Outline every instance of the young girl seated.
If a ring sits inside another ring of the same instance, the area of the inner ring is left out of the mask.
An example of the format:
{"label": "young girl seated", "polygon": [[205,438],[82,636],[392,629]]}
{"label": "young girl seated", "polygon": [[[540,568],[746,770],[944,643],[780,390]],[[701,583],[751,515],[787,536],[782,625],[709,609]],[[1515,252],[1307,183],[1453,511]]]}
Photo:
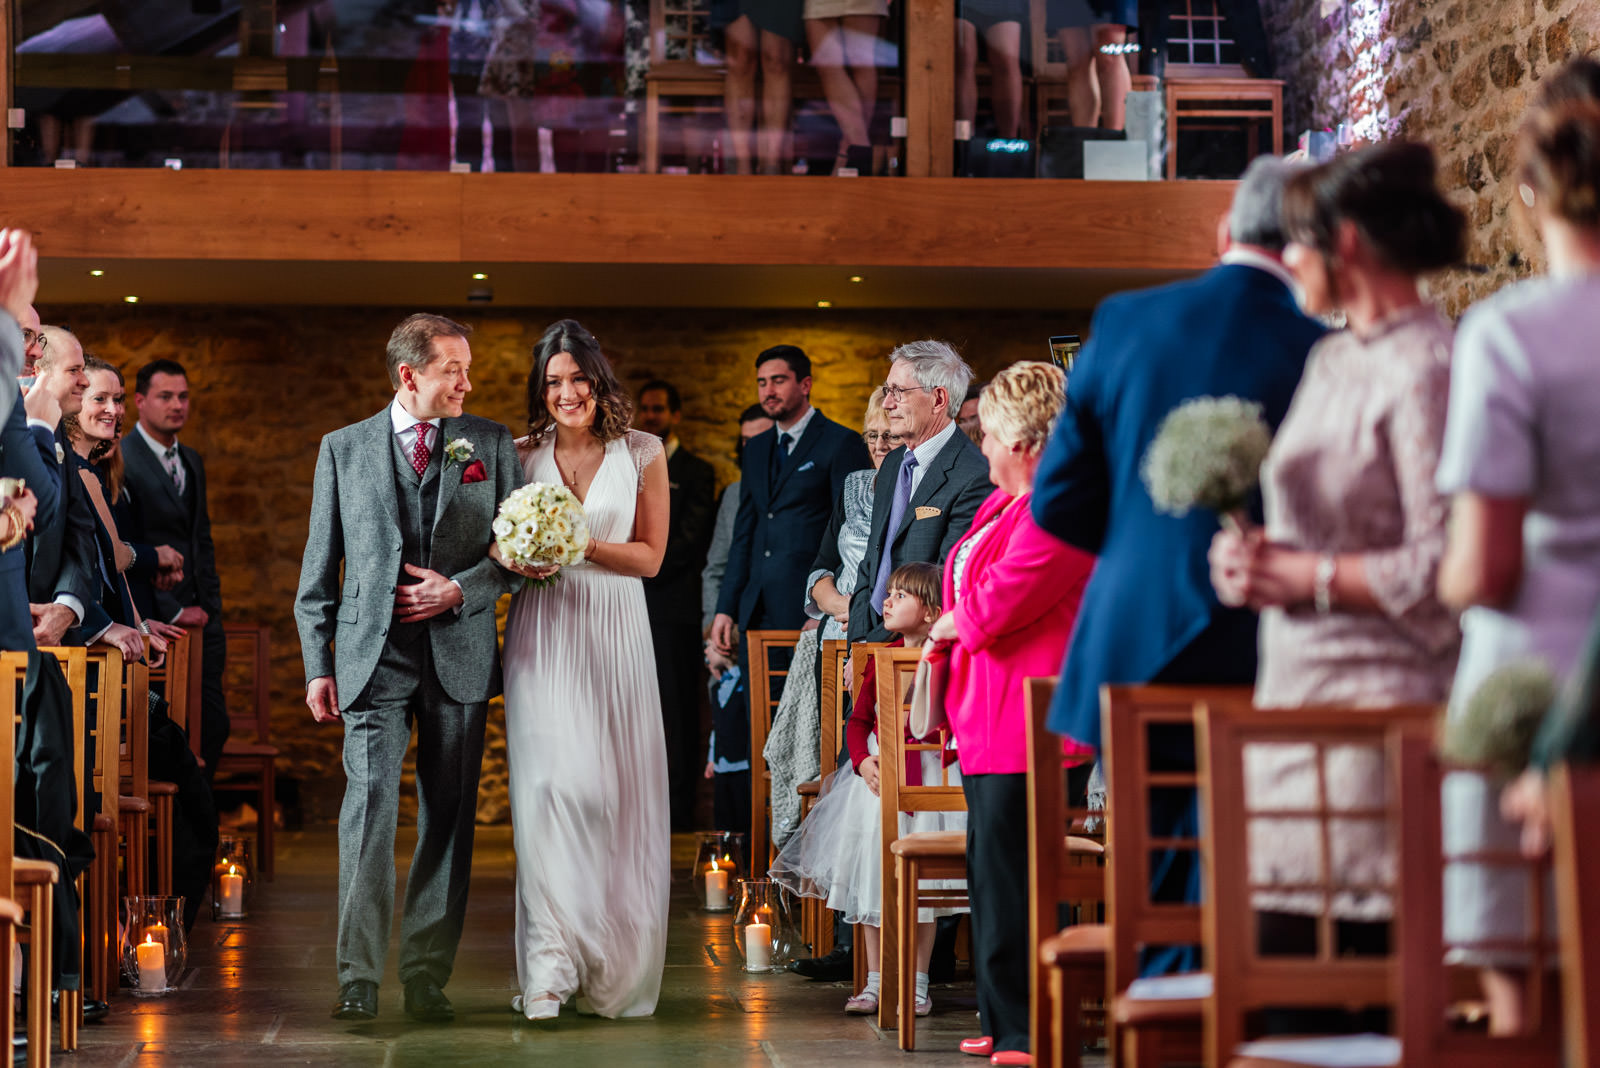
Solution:
{"label": "young girl seated", "polygon": [[[876,686],[874,665],[867,665],[846,731],[851,761],[827,779],[818,802],[772,864],[770,877],[797,894],[822,899],[848,923],[865,925],[866,985],[845,1004],[847,1014],[875,1014],[880,988],[881,850],[880,765],[876,735]],[[889,645],[917,648],[925,643],[931,623],[941,615],[941,570],[930,563],[912,563],[897,568],[891,575],[882,614],[885,627],[900,636]],[[967,910],[923,908],[918,917],[915,1014],[925,1017],[931,1010],[928,974],[937,917]],[[965,831],[965,812],[900,813],[900,835],[921,831]],[[930,751],[911,754],[910,783],[937,783],[946,754]],[[959,770],[952,762],[948,769],[948,784],[959,785]],[[935,885],[953,888],[965,885],[955,881]]]}

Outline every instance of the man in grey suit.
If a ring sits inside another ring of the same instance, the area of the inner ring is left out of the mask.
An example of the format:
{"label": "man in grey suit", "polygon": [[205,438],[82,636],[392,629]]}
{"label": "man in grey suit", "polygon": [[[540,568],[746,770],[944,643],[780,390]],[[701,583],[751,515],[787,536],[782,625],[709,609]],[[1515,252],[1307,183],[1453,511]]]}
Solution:
{"label": "man in grey suit", "polygon": [[902,345],[891,354],[891,368],[881,394],[891,430],[904,444],[886,457],[878,473],[868,545],[851,602],[848,636],[851,641],[888,641],[881,617],[888,579],[894,568],[909,562],[927,562],[942,566],[954,543],[968,530],[980,505],[993,491],[984,454],[954,422],[971,380],[971,369],[951,346],[941,341],[923,340]]}
{"label": "man in grey suit", "polygon": [[399,967],[407,1016],[425,1022],[451,1021],[455,1011],[441,989],[450,977],[466,908],[487,703],[501,688],[495,604],[519,580],[489,557],[492,523],[500,502],[523,482],[512,436],[502,424],[463,414],[471,361],[466,327],[440,316],[420,314],[404,319],[388,340],[387,364],[396,399],[378,414],[325,436],[318,456],[309,533],[295,610],[307,676],[307,702],[317,723],[344,722],[346,787],[341,813],[336,1020],[375,1018],[391,923],[395,882],[394,844],[402,763],[414,721],[418,727],[418,839],[405,894]]}

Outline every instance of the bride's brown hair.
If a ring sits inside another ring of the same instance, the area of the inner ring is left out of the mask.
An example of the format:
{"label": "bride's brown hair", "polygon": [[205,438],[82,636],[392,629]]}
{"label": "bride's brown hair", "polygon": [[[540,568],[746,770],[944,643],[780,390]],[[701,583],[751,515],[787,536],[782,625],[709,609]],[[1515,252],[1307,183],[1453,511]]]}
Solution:
{"label": "bride's brown hair", "polygon": [[623,436],[628,429],[633,407],[631,399],[622,389],[610,364],[593,335],[575,320],[563,319],[549,326],[533,349],[533,365],[527,381],[529,435],[534,442],[540,441],[555,428],[555,420],[546,403],[546,382],[548,363],[557,353],[568,352],[588,380],[596,409],[591,431],[601,442],[609,442]]}

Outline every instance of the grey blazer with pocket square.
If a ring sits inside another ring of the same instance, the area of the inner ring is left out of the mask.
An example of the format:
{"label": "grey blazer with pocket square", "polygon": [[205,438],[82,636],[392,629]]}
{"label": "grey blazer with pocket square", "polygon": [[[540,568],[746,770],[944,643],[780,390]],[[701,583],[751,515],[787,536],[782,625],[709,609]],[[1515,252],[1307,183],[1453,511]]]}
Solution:
{"label": "grey blazer with pocket square", "polygon": [[[392,451],[393,423],[387,406],[373,417],[325,435],[318,456],[309,531],[295,608],[307,680],[334,675],[341,711],[362,694],[376,669],[393,621],[395,592],[402,573],[402,547]],[[495,610],[497,600],[521,580],[486,556],[493,538],[491,526],[501,502],[525,481],[510,432],[500,423],[469,415],[442,419],[438,441],[441,446],[462,437],[474,444],[474,457],[464,463],[445,459],[432,532],[430,568],[459,583],[465,599],[459,612],[445,612],[426,621],[435,674],[448,697],[463,704],[481,703],[501,692]],[[484,464],[484,480],[463,484],[463,477],[476,461]]]}

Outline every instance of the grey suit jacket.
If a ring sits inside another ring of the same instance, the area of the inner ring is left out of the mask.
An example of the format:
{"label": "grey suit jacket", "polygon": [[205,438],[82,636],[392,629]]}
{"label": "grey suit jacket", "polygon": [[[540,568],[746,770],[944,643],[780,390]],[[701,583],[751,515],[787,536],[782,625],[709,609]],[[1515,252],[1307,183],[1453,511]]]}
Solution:
{"label": "grey suit jacket", "polygon": [[[327,435],[322,441],[316,469],[310,526],[295,609],[307,679],[334,675],[341,710],[348,708],[367,687],[387,640],[401,568],[402,548],[391,441],[393,426],[387,406],[375,416]],[[436,678],[452,700],[464,704],[484,702],[501,691],[495,612],[496,601],[520,580],[486,556],[493,539],[491,525],[501,502],[524,482],[512,437],[504,425],[471,415],[442,420],[438,441],[445,444],[462,437],[474,444],[475,456],[465,464],[444,459],[431,543],[431,568],[460,583],[465,600],[459,613],[445,612],[426,621]],[[475,460],[483,463],[487,479],[463,485],[462,477]]]}
{"label": "grey suit jacket", "polygon": [[979,507],[994,489],[988,478],[988,463],[977,446],[958,429],[928,465],[895,532],[885,531],[892,507],[896,483],[906,451],[902,445],[883,460],[876,482],[871,531],[852,598],[848,636],[850,641],[887,641],[890,633],[882,627],[881,604],[872,604],[875,581],[883,554],[887,551],[894,566],[921,561],[943,566],[950,550],[971,525]]}

